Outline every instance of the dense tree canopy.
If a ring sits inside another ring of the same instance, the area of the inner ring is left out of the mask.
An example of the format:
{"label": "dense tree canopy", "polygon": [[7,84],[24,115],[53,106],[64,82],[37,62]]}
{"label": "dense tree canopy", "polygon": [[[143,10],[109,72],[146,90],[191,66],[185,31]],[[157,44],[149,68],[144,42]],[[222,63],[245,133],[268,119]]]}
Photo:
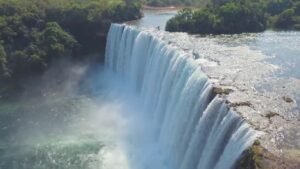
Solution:
{"label": "dense tree canopy", "polygon": [[209,4],[210,0],[146,0],[146,4],[152,6],[204,6],[208,4]]}
{"label": "dense tree canopy", "polygon": [[6,78],[4,77],[8,76],[8,72],[9,73],[7,70],[6,65],[7,64],[6,55],[5,51],[2,45],[0,43],[0,80]]}
{"label": "dense tree canopy", "polygon": [[168,21],[166,29],[169,31],[185,31],[191,33],[214,34],[218,34],[222,33],[229,34],[247,32],[259,32],[265,30],[268,26],[277,29],[300,29],[300,2],[296,0],[265,0],[267,1],[259,0],[230,0],[226,1],[220,0],[214,0],[205,8],[196,10],[186,9],[178,13],[175,17]]}
{"label": "dense tree canopy", "polygon": [[101,49],[101,42],[105,40],[105,36],[111,22],[122,22],[128,20],[136,19],[140,17],[140,2],[135,0],[77,0],[0,0],[0,84],[9,83],[13,81],[15,83],[22,77],[29,75],[39,75],[48,68],[53,60],[66,57],[80,59],[87,54],[97,52]]}

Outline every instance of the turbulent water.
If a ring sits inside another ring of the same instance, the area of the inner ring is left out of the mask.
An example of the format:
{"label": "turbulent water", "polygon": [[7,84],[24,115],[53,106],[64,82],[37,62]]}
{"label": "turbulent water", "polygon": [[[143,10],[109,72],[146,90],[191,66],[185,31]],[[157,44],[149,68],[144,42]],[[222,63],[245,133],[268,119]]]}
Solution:
{"label": "turbulent water", "polygon": [[[59,79],[57,75],[63,73],[55,67],[45,74],[44,83],[36,90],[43,95],[36,97],[31,92],[15,102],[0,102],[0,169],[140,169],[232,169],[244,150],[252,144],[257,135],[236,113],[228,109],[222,99],[212,93],[212,86],[207,77],[201,70],[201,68],[189,55],[147,32],[122,25],[112,25],[108,37],[105,66],[73,65],[63,65],[66,75]],[[55,88],[49,86],[53,84]]]}
{"label": "turbulent water", "polygon": [[[32,94],[24,98],[21,98],[16,101],[5,102],[0,104],[0,169],[48,169],[52,168],[59,169],[128,169],[125,151],[124,152],[121,143],[129,128],[131,112],[135,112],[139,110],[132,108],[134,99],[127,100],[132,95],[126,92],[125,85],[121,86],[117,76],[102,68],[104,67],[86,69],[86,65],[74,66],[69,65],[72,73],[67,73],[67,77],[59,84],[59,88],[48,88],[43,85],[38,87],[45,97],[36,96]],[[45,81],[49,86],[53,78],[46,75]],[[84,92],[77,88],[79,83],[83,88]],[[67,71],[67,67],[63,70]]]}
{"label": "turbulent water", "polygon": [[[124,79],[137,94],[140,99],[141,105],[144,111],[140,114],[143,125],[150,129],[142,134],[145,135],[136,138],[151,138],[153,149],[157,149],[159,155],[163,162],[161,168],[190,169],[229,169],[233,167],[236,161],[244,150],[253,143],[256,136],[255,132],[234,112],[228,109],[224,102],[212,93],[212,87],[208,79],[202,71],[200,66],[195,63],[191,57],[178,49],[169,45],[148,33],[123,25],[112,25],[109,32],[106,53],[106,66]],[[142,155],[132,158],[138,161],[139,158],[146,158]]]}

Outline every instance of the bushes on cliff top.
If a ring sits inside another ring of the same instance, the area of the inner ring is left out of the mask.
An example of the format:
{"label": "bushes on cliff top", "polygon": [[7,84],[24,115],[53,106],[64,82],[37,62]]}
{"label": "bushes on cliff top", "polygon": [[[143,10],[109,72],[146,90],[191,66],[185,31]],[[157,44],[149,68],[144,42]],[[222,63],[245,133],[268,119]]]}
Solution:
{"label": "bushes on cliff top", "polygon": [[[248,0],[241,1],[237,0],[224,1],[220,0],[216,0],[211,4],[203,9],[194,10],[186,9],[180,12],[173,18],[168,21],[166,28],[169,31],[183,31],[191,33],[212,34],[229,34],[247,32],[259,32],[265,30],[269,26],[278,29],[300,29],[300,3],[295,0],[269,0],[265,1],[259,0],[252,1]],[[184,17],[188,14],[188,18]]]}

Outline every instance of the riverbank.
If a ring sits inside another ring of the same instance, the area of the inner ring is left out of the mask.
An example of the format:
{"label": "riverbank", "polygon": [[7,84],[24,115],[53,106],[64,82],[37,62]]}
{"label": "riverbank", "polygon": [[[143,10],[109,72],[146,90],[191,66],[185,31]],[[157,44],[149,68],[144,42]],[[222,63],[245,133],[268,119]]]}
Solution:
{"label": "riverbank", "polygon": [[167,10],[167,11],[171,10],[175,10],[176,11],[181,9],[185,7],[179,6],[162,6],[160,7],[156,6],[152,6],[144,5],[143,4],[142,9],[147,10]]}
{"label": "riverbank", "polygon": [[[299,156],[300,148],[300,125],[299,120],[300,114],[298,102],[299,102],[300,80],[290,74],[285,74],[277,77],[276,74],[286,69],[276,65],[276,62],[272,64],[267,61],[271,56],[247,46],[253,40],[259,35],[248,36],[245,34],[243,39],[237,35],[233,35],[233,37],[225,36],[193,36],[183,33],[178,33],[158,32],[151,30],[150,33],[159,38],[165,40],[165,42],[184,51],[194,58],[201,68],[208,76],[215,87],[215,92],[227,101],[229,107],[238,113],[246,121],[261,134],[258,139],[259,145],[255,145],[250,149],[258,151],[250,153],[250,157],[244,156],[253,161],[253,158],[259,158],[255,161],[261,166],[254,166],[254,168],[270,169],[275,167],[280,168],[294,169],[300,166]],[[272,36],[272,33],[267,34],[262,38],[272,38],[267,36]],[[237,45],[244,41],[245,45]],[[295,34],[290,33],[295,36],[290,38],[296,39]]]}
{"label": "riverbank", "polygon": [[177,14],[175,17],[168,21],[166,30],[172,32],[186,32],[192,34],[234,34],[250,32],[262,32],[269,28],[280,30],[300,30],[300,19],[299,21],[300,13],[300,3],[296,1],[284,2],[279,1],[275,2],[270,0],[264,1],[257,1],[255,2],[250,0],[240,1],[233,1],[215,2],[209,6],[202,9],[190,10],[186,9]]}

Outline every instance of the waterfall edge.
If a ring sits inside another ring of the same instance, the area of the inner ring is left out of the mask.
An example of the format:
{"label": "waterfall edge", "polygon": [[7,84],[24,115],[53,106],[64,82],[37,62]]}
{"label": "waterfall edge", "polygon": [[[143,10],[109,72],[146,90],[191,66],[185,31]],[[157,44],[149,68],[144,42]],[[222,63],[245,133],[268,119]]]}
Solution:
{"label": "waterfall edge", "polygon": [[[150,110],[149,112],[154,114],[154,124],[159,125],[158,131],[159,135],[158,140],[160,146],[164,149],[174,168],[183,169],[191,168],[206,169],[227,169],[234,168],[241,156],[254,142],[260,133],[252,129],[236,112],[231,110],[230,105],[226,104],[226,100],[216,91],[206,75],[202,71],[200,66],[194,61],[193,56],[178,48],[167,43],[150,31],[141,31],[125,25],[113,24],[110,30],[107,42],[106,55],[106,66],[118,74],[124,75],[134,89],[140,94],[144,101],[146,108]],[[180,152],[173,151],[175,147],[178,147]],[[181,112],[185,112],[189,115],[187,117]],[[183,134],[184,138],[179,137]],[[201,155],[206,152],[205,156]],[[207,136],[203,136],[206,132]]]}

